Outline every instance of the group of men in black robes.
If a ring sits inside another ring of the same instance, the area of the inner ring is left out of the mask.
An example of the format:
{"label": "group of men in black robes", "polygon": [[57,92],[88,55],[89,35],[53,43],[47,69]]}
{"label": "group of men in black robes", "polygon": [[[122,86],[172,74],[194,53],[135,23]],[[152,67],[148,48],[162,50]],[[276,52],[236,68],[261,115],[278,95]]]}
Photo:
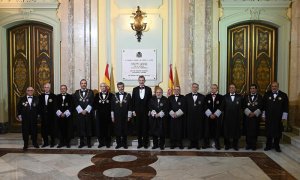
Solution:
{"label": "group of men in black robes", "polygon": [[156,88],[153,96],[151,88],[145,85],[145,76],[138,77],[139,85],[133,89],[132,95],[124,91],[124,83],[120,82],[117,84],[118,92],[114,94],[109,92],[108,87],[105,83],[100,83],[100,92],[94,95],[92,90],[87,88],[87,81],[84,79],[80,81],[80,88],[73,95],[67,94],[67,85],[61,85],[60,89],[61,93],[56,95],[50,92],[51,88],[50,83],[44,84],[44,91],[39,97],[33,96],[34,91],[32,87],[27,88],[26,95],[20,99],[18,106],[18,118],[22,123],[22,128],[24,144],[24,149],[28,148],[29,135],[31,135],[33,146],[38,148],[37,140],[37,118],[41,117],[41,132],[43,140],[43,146],[55,147],[55,138],[59,138],[58,148],[65,146],[70,148],[70,141],[73,136],[74,119],[77,125],[77,133],[80,138],[79,148],[86,146],[92,147],[91,139],[95,132],[100,148],[104,146],[111,147],[112,128],[116,137],[117,149],[121,147],[128,149],[127,138],[129,134],[129,125],[133,123],[136,129],[138,141],[138,148],[148,148],[150,135],[153,139],[153,149],[159,148],[163,150],[165,146],[165,137],[170,137],[170,149],[177,147],[184,149],[182,140],[186,137],[190,141],[188,149],[197,149],[210,147],[211,143],[217,149],[221,148],[219,140],[223,134],[225,150],[232,148],[238,151],[241,132],[242,117],[245,117],[244,127],[246,131],[246,149],[255,150],[259,128],[259,123],[261,119],[265,120],[267,141],[265,150],[274,149],[280,153],[279,142],[283,126],[282,122],[287,119],[288,111],[288,98],[286,94],[279,90],[279,85],[276,81],[271,84],[271,91],[266,93],[263,97],[257,93],[257,86],[252,83],[248,95],[243,96],[236,93],[235,85],[231,84],[229,88],[229,93],[223,96],[218,93],[218,88],[216,84],[211,85],[211,92],[205,96],[198,92],[200,86],[196,83],[192,83],[191,92],[185,96],[181,95],[179,86],[174,87],[174,94],[168,97],[163,96],[163,91],[160,87]]}

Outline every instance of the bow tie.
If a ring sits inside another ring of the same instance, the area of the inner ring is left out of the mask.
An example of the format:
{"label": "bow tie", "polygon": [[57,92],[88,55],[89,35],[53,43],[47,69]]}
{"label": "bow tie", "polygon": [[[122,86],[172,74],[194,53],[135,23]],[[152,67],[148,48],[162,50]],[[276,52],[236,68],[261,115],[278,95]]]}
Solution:
{"label": "bow tie", "polygon": [[66,96],[66,94],[62,94],[62,96]]}
{"label": "bow tie", "polygon": [[45,93],[45,95],[49,95],[51,93]]}
{"label": "bow tie", "polygon": [[235,96],[235,94],[231,94],[230,96]]}
{"label": "bow tie", "polygon": [[102,95],[106,95],[106,92],[102,92]]}
{"label": "bow tie", "polygon": [[86,92],[86,90],[81,90],[81,92]]}
{"label": "bow tie", "polygon": [[28,98],[34,98],[32,96],[28,96]]}
{"label": "bow tie", "polygon": [[197,96],[197,94],[193,94],[193,96]]}
{"label": "bow tie", "polygon": [[273,96],[275,94],[278,95],[278,93],[276,92],[274,93],[273,92]]}
{"label": "bow tie", "polygon": [[119,95],[123,95],[124,93],[119,92]]}
{"label": "bow tie", "polygon": [[144,85],[143,87],[140,87],[140,89],[145,89]]}
{"label": "bow tie", "polygon": [[216,96],[216,94],[214,93],[210,94],[213,96]]}
{"label": "bow tie", "polygon": [[179,97],[179,95],[175,95],[175,97]]}

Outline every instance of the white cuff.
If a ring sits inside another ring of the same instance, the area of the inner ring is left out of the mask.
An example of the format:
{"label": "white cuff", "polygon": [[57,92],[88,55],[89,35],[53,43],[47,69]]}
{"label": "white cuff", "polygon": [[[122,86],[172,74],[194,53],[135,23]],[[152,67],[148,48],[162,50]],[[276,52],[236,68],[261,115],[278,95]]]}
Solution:
{"label": "white cuff", "polygon": [[135,116],[136,116],[136,115],[135,111],[132,111],[132,115]]}
{"label": "white cuff", "polygon": [[63,113],[67,116],[65,117],[69,117],[71,114],[69,110],[67,110]]}
{"label": "white cuff", "polygon": [[22,120],[22,116],[20,115],[18,115],[18,118],[21,122]]}
{"label": "white cuff", "polygon": [[160,118],[164,117],[164,115],[165,115],[163,111],[160,111],[159,114]]}
{"label": "white cuff", "polygon": [[155,110],[152,110],[151,112],[151,116],[153,116],[153,117],[157,114]]}
{"label": "white cuff", "polygon": [[255,117],[259,117],[260,113],[261,115],[261,111],[262,110],[258,109],[254,111],[254,114],[257,116]]}
{"label": "white cuff", "polygon": [[76,108],[76,110],[78,113],[79,114],[84,110],[82,108],[79,104]]}
{"label": "white cuff", "polygon": [[172,118],[174,115],[174,111],[172,109],[169,113],[169,114]]}
{"label": "white cuff", "polygon": [[263,111],[262,114],[262,118],[265,118],[265,111]]}
{"label": "white cuff", "polygon": [[115,112],[111,111],[111,116],[112,120],[114,117],[114,113]]}
{"label": "white cuff", "polygon": [[177,111],[176,112],[177,117],[179,117],[183,115],[184,114],[182,110],[180,109]]}
{"label": "white cuff", "polygon": [[58,117],[63,113],[59,110],[57,110],[56,113],[56,114]]}
{"label": "white cuff", "polygon": [[131,118],[132,116],[132,111],[128,111],[128,118]]}
{"label": "white cuff", "polygon": [[208,117],[213,113],[208,109],[205,111],[205,115]]}
{"label": "white cuff", "polygon": [[245,115],[248,116],[249,116],[249,115],[251,112],[247,107],[244,111]]}
{"label": "white cuff", "polygon": [[93,108],[89,105],[84,109],[89,113],[90,113],[92,109]]}
{"label": "white cuff", "polygon": [[214,114],[218,117],[222,114],[222,110],[221,112],[219,109],[217,109]]}
{"label": "white cuff", "polygon": [[288,114],[289,113],[285,112],[282,114],[282,119],[287,120]]}

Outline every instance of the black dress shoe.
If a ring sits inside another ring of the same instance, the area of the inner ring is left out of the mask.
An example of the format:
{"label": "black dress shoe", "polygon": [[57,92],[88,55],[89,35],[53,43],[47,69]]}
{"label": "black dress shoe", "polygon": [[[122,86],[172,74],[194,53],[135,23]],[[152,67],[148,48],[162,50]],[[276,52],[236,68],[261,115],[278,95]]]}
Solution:
{"label": "black dress shoe", "polygon": [[160,146],[160,149],[163,150],[166,148],[164,146]]}
{"label": "black dress shoe", "polygon": [[93,146],[90,144],[88,144],[88,148],[91,148]]}
{"label": "black dress shoe", "polygon": [[142,145],[138,144],[137,148],[139,149],[143,147]]}
{"label": "black dress shoe", "polygon": [[179,145],[179,149],[184,149],[184,146],[183,145]]}
{"label": "black dress shoe", "polygon": [[187,149],[190,149],[195,148],[193,147],[195,146],[191,145],[187,147],[189,148]]}
{"label": "black dress shoe", "polygon": [[28,149],[28,145],[24,145],[23,148],[23,150],[27,150]]}
{"label": "black dress shoe", "polygon": [[106,145],[106,148],[110,148],[110,145]]}
{"label": "black dress shoe", "polygon": [[157,149],[159,147],[155,145],[151,148],[153,149]]}
{"label": "black dress shoe", "polygon": [[125,148],[123,149],[128,149],[128,146],[126,145],[122,146]]}
{"label": "black dress shoe", "polygon": [[50,144],[46,143],[42,145],[42,148],[49,146],[49,145]]}
{"label": "black dress shoe", "polygon": [[245,149],[248,150],[252,149],[251,148],[251,146],[247,145],[246,145]]}
{"label": "black dress shoe", "polygon": [[239,147],[236,146],[232,148],[236,151],[239,151]]}
{"label": "black dress shoe", "polygon": [[33,144],[34,149],[35,148],[39,148],[39,145],[37,144]]}
{"label": "black dress shoe", "polygon": [[103,147],[105,145],[99,144],[98,147],[99,148]]}
{"label": "black dress shoe", "polygon": [[256,146],[252,146],[252,150],[255,151],[257,149]]}
{"label": "black dress shoe", "polygon": [[229,146],[225,146],[225,150],[229,150],[231,148]]}
{"label": "black dress shoe", "polygon": [[282,152],[280,148],[281,147],[276,147],[275,150],[277,152]]}
{"label": "black dress shoe", "polygon": [[59,148],[60,148],[64,146],[63,144],[60,144],[56,147]]}
{"label": "black dress shoe", "polygon": [[122,148],[120,147],[122,146],[118,145],[114,148],[117,149]]}
{"label": "black dress shoe", "polygon": [[86,144],[81,144],[77,147],[79,148],[83,148],[85,145]]}
{"label": "black dress shoe", "polygon": [[148,145],[144,145],[144,149],[148,149]]}
{"label": "black dress shoe", "polygon": [[54,144],[52,144],[51,143],[50,148],[52,148],[56,145]]}
{"label": "black dress shoe", "polygon": [[198,150],[200,150],[200,146],[198,145],[194,147]]}
{"label": "black dress shoe", "polygon": [[216,144],[215,149],[220,150],[221,149],[219,145],[217,145]]}
{"label": "black dress shoe", "polygon": [[174,149],[176,147],[174,146],[170,146],[170,149]]}
{"label": "black dress shoe", "polygon": [[270,147],[266,147],[265,146],[264,151],[268,151],[272,149]]}
{"label": "black dress shoe", "polygon": [[67,144],[66,147],[69,148],[71,147],[70,144]]}

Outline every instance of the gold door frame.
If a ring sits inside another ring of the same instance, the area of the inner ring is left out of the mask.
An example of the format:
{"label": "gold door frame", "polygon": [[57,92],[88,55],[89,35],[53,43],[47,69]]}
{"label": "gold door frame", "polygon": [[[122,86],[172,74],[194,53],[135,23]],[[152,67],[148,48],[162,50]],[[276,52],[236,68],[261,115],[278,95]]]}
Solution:
{"label": "gold door frame", "polygon": [[277,44],[277,28],[273,26],[259,22],[244,22],[228,27],[228,37],[227,72],[227,87],[231,84],[235,84],[237,89],[237,93],[243,94],[248,92],[250,84],[258,84],[258,92],[264,94],[267,90],[272,81],[276,80],[276,70],[277,56],[276,52]]}

